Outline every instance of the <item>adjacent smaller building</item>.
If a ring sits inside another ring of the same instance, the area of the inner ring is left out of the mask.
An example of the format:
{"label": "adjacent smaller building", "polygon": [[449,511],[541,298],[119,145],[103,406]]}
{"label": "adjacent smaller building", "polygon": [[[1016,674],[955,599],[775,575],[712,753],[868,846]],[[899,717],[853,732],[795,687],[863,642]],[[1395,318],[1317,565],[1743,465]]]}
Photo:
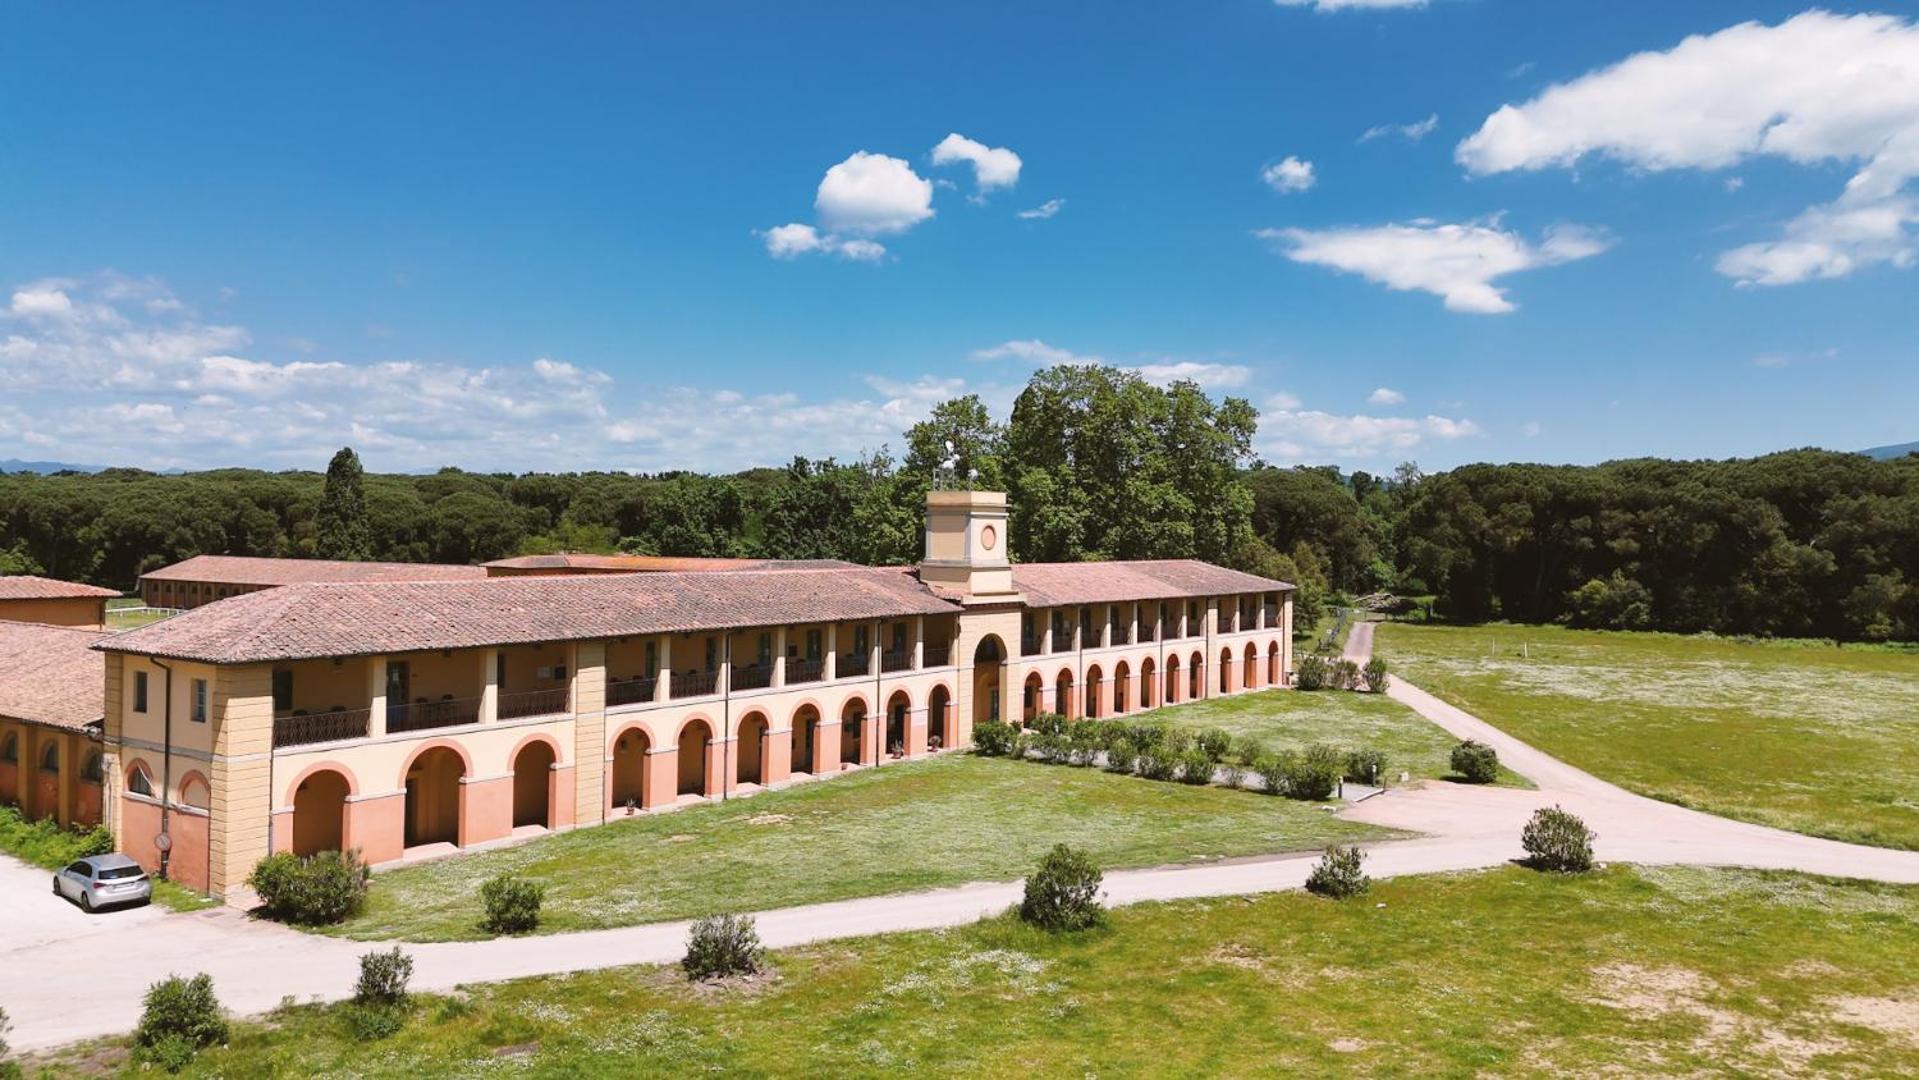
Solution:
{"label": "adjacent smaller building", "polygon": [[0,621],[0,803],[17,804],[28,820],[52,818],[64,826],[89,826],[101,823],[107,804],[102,795],[105,769],[101,738],[104,711],[105,659],[92,645],[108,636],[97,629]]}
{"label": "adjacent smaller building", "polygon": [[487,577],[487,571],[480,566],[271,558],[201,554],[141,576],[139,590],[147,606],[155,608],[190,609],[221,599],[272,588],[305,583],[394,583],[471,580]]}
{"label": "adjacent smaller building", "polygon": [[0,576],[0,621],[32,623],[55,626],[76,627],[98,630],[105,626],[105,602],[120,595],[116,591],[89,585],[29,575]]}

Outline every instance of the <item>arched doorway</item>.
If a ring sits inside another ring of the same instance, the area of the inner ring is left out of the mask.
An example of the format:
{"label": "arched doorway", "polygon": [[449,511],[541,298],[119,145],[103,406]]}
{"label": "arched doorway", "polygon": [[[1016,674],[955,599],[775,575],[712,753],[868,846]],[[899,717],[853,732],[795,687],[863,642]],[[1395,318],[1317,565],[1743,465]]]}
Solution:
{"label": "arched doorway", "polygon": [[933,688],[929,695],[927,711],[927,749],[933,752],[953,746],[950,724],[950,694],[946,686],[938,685]]}
{"label": "arched doorway", "polygon": [[350,792],[350,784],[340,772],[329,769],[313,773],[300,782],[293,796],[293,818],[292,851],[295,855],[308,856],[321,851],[339,851],[343,846],[346,799]]}
{"label": "arched doorway", "polygon": [[408,770],[405,783],[405,807],[404,846],[460,842],[461,781],[466,775],[465,762],[457,752],[445,746],[428,748],[415,758]]}
{"label": "arched doorway", "polygon": [[711,752],[712,730],[703,719],[695,719],[687,722],[682,728],[676,741],[678,762],[676,793],[680,795],[707,795],[708,758]]}
{"label": "arched doorway", "polygon": [[1189,688],[1188,699],[1197,700],[1205,696],[1205,689],[1204,656],[1200,653],[1195,651],[1191,657],[1189,669]]}
{"label": "arched doorway", "polygon": [[886,729],[884,743],[885,752],[890,756],[903,758],[909,751],[911,705],[909,696],[902,689],[889,698],[886,715]]}
{"label": "arched doorway", "polygon": [[1267,660],[1268,672],[1268,684],[1272,686],[1284,686],[1284,674],[1281,668],[1281,651],[1277,642],[1269,643]]}
{"label": "arched doorway", "polygon": [[1139,704],[1141,709],[1150,709],[1155,707],[1157,687],[1155,661],[1150,657],[1143,660],[1141,664],[1139,682]]}
{"label": "arched doorway", "polygon": [[840,760],[844,764],[856,764],[861,761],[863,737],[866,717],[866,708],[863,700],[855,699],[846,703],[842,710]]}
{"label": "arched doorway", "polygon": [[975,725],[990,720],[1006,719],[1002,701],[1003,687],[1003,671],[1007,655],[1005,648],[998,636],[990,634],[981,639],[975,651],[972,676],[972,718]]}
{"label": "arched doorway", "polygon": [[766,774],[764,761],[769,725],[765,715],[757,712],[746,717],[740,724],[737,746],[736,784],[762,784]]}
{"label": "arched doorway", "polygon": [[1045,684],[1042,674],[1032,671],[1025,680],[1023,694],[1023,720],[1029,724],[1040,711],[1044,695]]}
{"label": "arched doorway", "polygon": [[1070,670],[1062,670],[1057,676],[1055,682],[1055,712],[1064,717],[1071,718],[1075,715],[1074,679]]}
{"label": "arched doorway", "polygon": [[1098,719],[1102,714],[1102,699],[1105,692],[1103,686],[1103,671],[1099,666],[1095,665],[1088,668],[1086,674],[1086,684],[1084,692],[1083,715],[1088,718]]}
{"label": "arched doorway", "polygon": [[1243,682],[1243,689],[1250,690],[1257,689],[1260,683],[1257,645],[1248,642],[1244,651],[1244,662],[1241,669],[1241,675]]}
{"label": "arched doorway", "polygon": [[549,813],[553,767],[557,759],[552,745],[542,740],[535,740],[522,747],[513,760],[513,827],[539,826],[551,829],[552,823]]}
{"label": "arched doorway", "polygon": [[620,734],[614,745],[612,773],[611,804],[614,808],[641,809],[647,807],[647,758],[651,743],[646,733],[637,727]]}
{"label": "arched doorway", "polygon": [[1112,715],[1117,716],[1123,715],[1128,711],[1130,703],[1130,687],[1131,671],[1128,663],[1122,660],[1116,663],[1112,686]]}
{"label": "arched doorway", "polygon": [[815,773],[815,757],[820,719],[818,709],[811,705],[805,705],[796,711],[792,723],[791,772],[811,774]]}
{"label": "arched doorway", "polygon": [[1177,704],[1181,699],[1181,692],[1182,684],[1179,658],[1175,655],[1167,658],[1166,667],[1164,704],[1169,705]]}
{"label": "arched doorway", "polygon": [[1231,694],[1234,690],[1233,674],[1234,658],[1231,648],[1226,648],[1221,651],[1219,666],[1218,679],[1218,692],[1222,694]]}

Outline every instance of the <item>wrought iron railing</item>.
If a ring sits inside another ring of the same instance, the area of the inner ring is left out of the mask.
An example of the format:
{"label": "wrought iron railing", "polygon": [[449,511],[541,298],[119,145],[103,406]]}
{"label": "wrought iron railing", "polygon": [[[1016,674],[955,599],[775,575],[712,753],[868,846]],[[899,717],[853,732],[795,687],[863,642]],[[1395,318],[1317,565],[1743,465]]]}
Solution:
{"label": "wrought iron railing", "polygon": [[837,674],[839,678],[860,677],[869,674],[871,669],[870,654],[864,651],[844,654],[839,659],[837,666]]}
{"label": "wrought iron railing", "polygon": [[704,696],[716,693],[718,684],[718,671],[690,671],[676,673],[671,677],[670,690],[672,697],[679,698]]}
{"label": "wrought iron railing", "polygon": [[952,661],[952,647],[951,642],[934,645],[926,645],[923,650],[923,666],[931,668],[948,666]]}
{"label": "wrought iron railing", "polygon": [[825,659],[788,659],[786,666],[786,680],[787,684],[818,682],[824,677]]}
{"label": "wrought iron railing", "polygon": [[439,701],[419,701],[409,704],[390,703],[387,708],[387,731],[392,733],[471,724],[479,722],[479,699],[444,699]]}
{"label": "wrought iron railing", "polygon": [[732,669],[731,690],[747,690],[771,687],[773,670],[772,664],[739,666]]}
{"label": "wrought iron railing", "polygon": [[1021,656],[1028,656],[1041,654],[1043,643],[1041,639],[1032,637],[1021,637]]}
{"label": "wrought iron railing", "polygon": [[365,737],[369,731],[370,710],[362,708],[276,718],[274,722],[274,747],[283,747],[304,745]]}
{"label": "wrought iron railing", "polygon": [[908,670],[912,667],[912,649],[899,649],[883,651],[881,660],[882,672],[894,672]]}
{"label": "wrought iron railing", "polygon": [[501,693],[498,697],[497,714],[499,719],[511,719],[568,712],[568,691],[564,688]]}
{"label": "wrought iron railing", "polygon": [[658,683],[657,675],[610,681],[607,687],[607,704],[611,706],[648,702],[655,700]]}

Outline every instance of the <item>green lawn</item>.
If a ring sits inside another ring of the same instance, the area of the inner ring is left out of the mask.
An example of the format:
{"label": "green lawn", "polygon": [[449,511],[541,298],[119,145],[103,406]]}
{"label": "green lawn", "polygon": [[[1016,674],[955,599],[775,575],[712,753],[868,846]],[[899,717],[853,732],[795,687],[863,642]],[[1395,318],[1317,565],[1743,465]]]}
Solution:
{"label": "green lawn", "polygon": [[106,618],[106,629],[113,631],[129,630],[161,621],[171,615],[167,612],[158,612],[146,608],[139,598],[120,598],[107,601]]}
{"label": "green lawn", "polygon": [[[402,1032],[374,1045],[351,1041],[341,1006],[287,1005],[266,1021],[237,1024],[229,1048],[204,1052],[189,1072],[206,1076],[469,1076],[500,1068],[546,1076],[677,1075],[970,1076],[1375,1075],[1914,1075],[1919,1066],[1919,890],[1743,871],[1616,868],[1579,878],[1512,869],[1381,883],[1364,899],[1339,903],[1297,893],[1132,907],[1114,912],[1106,929],[1053,938],[1002,917],[959,929],[828,943],[772,954],[772,977],[754,985],[689,988],[674,968],[638,967],[477,987],[457,997],[423,997]],[[127,1068],[117,1042],[80,1045],[28,1065],[54,1075]]]}
{"label": "green lawn", "polygon": [[1378,630],[1377,649],[1411,681],[1549,753],[1636,792],[1721,814],[1820,836],[1890,847],[1919,849],[1919,651],[1892,647],[1742,642],[1718,638],[1522,626],[1444,627],[1389,624]]}
{"label": "green lawn", "polygon": [[543,932],[609,927],[1022,877],[1053,844],[1064,841],[1087,850],[1107,867],[1160,865],[1235,856],[1319,849],[1328,843],[1391,835],[1371,827],[1335,819],[1318,806],[1248,792],[1156,782],[1092,770],[951,754],[931,761],[898,764],[721,804],[633,818],[549,837],[519,846],[377,874],[366,913],[329,932],[367,939],[439,940],[482,937],[477,889],[489,877],[509,870],[546,883]]}
{"label": "green lawn", "polygon": [[[1451,776],[1450,753],[1458,740],[1398,702],[1383,695],[1328,690],[1311,692],[1276,690],[1207,700],[1142,713],[1135,719],[1163,722],[1194,730],[1217,728],[1236,736],[1255,739],[1272,749],[1299,749],[1318,742],[1344,749],[1375,748],[1388,756],[1386,775],[1395,779],[1402,770],[1413,780]],[[1509,786],[1530,786],[1525,780],[1502,768],[1500,783]]]}

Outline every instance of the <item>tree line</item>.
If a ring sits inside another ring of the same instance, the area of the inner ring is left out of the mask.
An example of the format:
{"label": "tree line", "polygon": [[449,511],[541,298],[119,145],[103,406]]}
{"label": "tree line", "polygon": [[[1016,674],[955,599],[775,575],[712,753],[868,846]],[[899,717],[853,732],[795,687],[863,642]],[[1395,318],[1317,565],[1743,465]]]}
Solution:
{"label": "tree line", "polygon": [[885,447],[850,462],[796,458],[788,465],[729,474],[478,473],[449,468],[425,475],[364,473],[350,449],[337,454],[326,472],[226,469],[167,475],[120,467],[93,474],[0,474],[0,572],[31,572],[128,589],[141,573],[199,553],[466,563],[555,551],[843,560],[880,565],[911,563],[921,556],[924,492],[942,482],[1009,491],[1013,557],[1021,562],[1194,557],[1298,583],[1303,623],[1334,599],[1381,591],[1428,598],[1435,613],[1459,620],[1561,621],[1581,626],[1866,639],[1919,638],[1919,456],[1887,462],[1811,449],[1717,463],[1633,459],[1594,466],[1472,465],[1427,477],[1409,462],[1387,477],[1323,467],[1273,468],[1253,454],[1258,414],[1244,398],[1211,399],[1193,383],[1155,386],[1119,369],[1066,365],[1036,373],[1003,424],[974,396],[947,401],[907,432],[898,457]]}

